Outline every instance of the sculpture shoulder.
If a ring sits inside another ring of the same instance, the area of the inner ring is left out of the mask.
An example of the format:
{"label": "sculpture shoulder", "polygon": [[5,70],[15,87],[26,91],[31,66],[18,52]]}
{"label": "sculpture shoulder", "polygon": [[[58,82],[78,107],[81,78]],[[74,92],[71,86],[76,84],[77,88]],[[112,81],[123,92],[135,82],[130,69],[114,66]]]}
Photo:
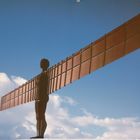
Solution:
{"label": "sculpture shoulder", "polygon": [[48,72],[44,72],[40,73],[40,74],[37,79],[36,84],[38,87],[42,86],[40,87],[44,86],[44,83],[46,85],[49,81],[49,77],[47,73]]}
{"label": "sculpture shoulder", "polygon": [[47,72],[43,72],[39,75],[38,80],[48,79],[49,78],[49,74],[48,76]]}

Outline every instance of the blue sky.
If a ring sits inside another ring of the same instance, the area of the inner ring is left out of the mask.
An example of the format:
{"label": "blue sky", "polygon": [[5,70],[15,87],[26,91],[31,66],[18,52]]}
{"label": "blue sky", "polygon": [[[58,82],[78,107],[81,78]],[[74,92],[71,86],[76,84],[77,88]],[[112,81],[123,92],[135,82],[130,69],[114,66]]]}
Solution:
{"label": "blue sky", "polygon": [[[0,0],[0,72],[6,73],[10,77],[11,75],[23,77],[28,80],[36,75],[40,72],[39,63],[40,59],[44,57],[48,58],[50,60],[51,66],[63,59],[82,48],[123,23],[139,13],[140,13],[140,0],[81,0],[80,4],[73,0],[19,0]],[[140,96],[140,89],[139,85],[140,81],[140,73],[139,75],[140,67],[140,50],[132,53],[117,61],[110,64],[62,89],[56,92],[56,95],[65,96],[69,97],[75,100],[78,104],[76,108],[68,105],[67,106],[72,115],[80,114],[77,108],[81,108],[85,108],[89,112],[101,118],[108,117],[114,118],[131,117],[136,117],[140,118],[140,113],[139,108],[140,104],[139,100]],[[97,133],[101,133],[102,129],[97,128]],[[90,131],[94,130],[94,128],[89,127]]]}

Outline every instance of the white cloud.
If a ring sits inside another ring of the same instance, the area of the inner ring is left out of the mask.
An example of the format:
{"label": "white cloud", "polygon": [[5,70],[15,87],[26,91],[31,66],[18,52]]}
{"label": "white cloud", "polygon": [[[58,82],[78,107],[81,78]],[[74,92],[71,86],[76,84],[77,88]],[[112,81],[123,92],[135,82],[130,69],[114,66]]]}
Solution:
{"label": "white cloud", "polygon": [[71,105],[76,105],[78,103],[76,101],[69,97],[64,97],[63,100],[63,102],[67,103]]}
{"label": "white cloud", "polygon": [[16,84],[19,85],[21,85],[27,81],[28,80],[26,80],[23,78],[15,76],[11,76],[12,81]]}
{"label": "white cloud", "polygon": [[76,123],[77,123],[78,126],[84,126],[82,127],[89,125],[98,126],[103,127],[107,129],[108,130],[101,135],[103,136],[99,136],[94,139],[97,140],[127,140],[132,139],[130,140],[135,140],[136,138],[140,138],[140,119],[138,118],[106,118],[101,119],[97,117],[95,117],[91,114],[87,115],[74,117],[72,121]]}
{"label": "white cloud", "polygon": [[9,76],[5,73],[1,73],[0,71],[0,96],[6,93],[20,85],[21,85],[27,81],[27,80],[24,79],[24,78],[13,76]]}
{"label": "white cloud", "polygon": [[76,0],[77,3],[80,3],[80,0]]}
{"label": "white cloud", "polygon": [[[50,138],[67,139],[72,138],[79,139],[86,138],[86,139],[90,138],[94,140],[135,140],[139,138],[140,140],[140,118],[135,117],[113,118],[108,117],[102,118],[96,116],[89,112],[85,109],[83,108],[79,108],[81,111],[83,115],[76,115],[71,113],[69,109],[69,107],[78,107],[78,103],[76,101],[69,97],[62,97],[58,95],[52,94],[54,95],[50,95],[50,100],[48,104],[47,109],[46,116],[48,124],[47,130],[45,134],[45,137]],[[35,124],[36,124],[34,108],[34,102],[27,104],[11,109],[1,112],[0,113],[0,139],[30,138],[28,137],[33,136],[34,136],[36,132],[36,129]],[[26,82],[26,80],[20,77],[11,76],[11,77],[4,73],[0,73],[0,88],[1,94],[3,94],[9,90],[25,82]],[[99,135],[97,136],[93,135],[97,132],[91,131],[90,127],[94,128],[98,127],[102,129],[103,128],[106,130]],[[65,104],[69,106],[64,106]]]}

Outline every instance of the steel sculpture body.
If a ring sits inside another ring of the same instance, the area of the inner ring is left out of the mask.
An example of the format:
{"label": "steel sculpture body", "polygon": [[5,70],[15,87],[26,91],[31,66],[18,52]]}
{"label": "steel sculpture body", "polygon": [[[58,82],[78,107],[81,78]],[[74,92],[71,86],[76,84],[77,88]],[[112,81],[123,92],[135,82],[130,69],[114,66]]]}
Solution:
{"label": "steel sculpture body", "polygon": [[[47,71],[44,71],[44,75],[49,75],[48,79],[49,87],[46,82],[43,86],[48,86],[48,95],[49,94],[50,94],[73,82],[74,81],[79,79],[88,74],[124,56],[140,48],[140,14],[139,14],[123,24],[112,31],[106,34],[97,40],[91,43],[87,46],[79,51],[68,57],[57,64],[54,65],[47,69]],[[36,83],[41,74],[40,74],[28,81],[24,84],[5,95],[1,97],[0,102],[0,111],[14,107],[15,107],[22,104],[33,101],[37,98],[37,93],[36,95],[37,88]]]}

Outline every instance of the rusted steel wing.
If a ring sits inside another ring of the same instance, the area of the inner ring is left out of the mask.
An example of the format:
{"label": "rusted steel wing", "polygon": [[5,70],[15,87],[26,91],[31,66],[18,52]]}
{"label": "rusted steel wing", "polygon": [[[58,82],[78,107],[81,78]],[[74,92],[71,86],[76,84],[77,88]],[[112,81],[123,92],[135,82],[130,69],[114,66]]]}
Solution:
{"label": "rusted steel wing", "polygon": [[[57,64],[49,68],[47,72],[49,73],[49,94],[50,94],[73,82],[74,81],[79,79],[88,74],[124,56],[131,52],[132,52],[140,48],[140,14],[125,23],[112,31],[108,33],[99,39],[93,42],[84,48],[68,57],[64,60]],[[33,101],[35,100],[36,92],[36,80],[39,75],[7,94],[1,97],[0,108],[1,111],[22,104]]]}

